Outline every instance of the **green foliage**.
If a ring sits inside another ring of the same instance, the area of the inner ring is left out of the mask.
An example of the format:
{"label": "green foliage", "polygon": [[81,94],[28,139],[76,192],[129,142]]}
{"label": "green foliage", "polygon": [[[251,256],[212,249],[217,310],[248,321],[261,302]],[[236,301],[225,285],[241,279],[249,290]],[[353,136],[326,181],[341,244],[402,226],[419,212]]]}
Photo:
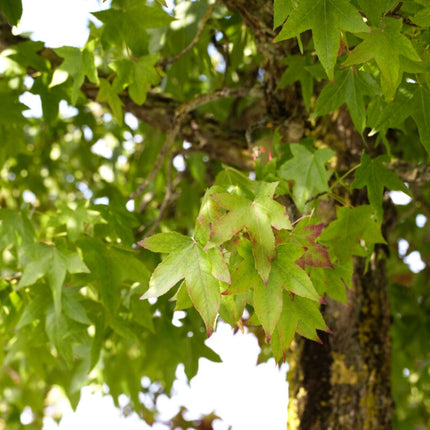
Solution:
{"label": "green foliage", "polygon": [[277,38],[278,41],[293,37],[298,37],[306,30],[311,28],[317,55],[326,72],[329,79],[333,79],[334,68],[340,43],[341,31],[346,31],[355,33],[362,32],[368,32],[369,29],[359,15],[358,10],[353,7],[348,0],[302,0],[298,2],[297,7],[292,10],[287,20]]}
{"label": "green foliage", "polygon": [[[42,427],[45,402],[52,387],[59,387],[76,408],[83,384],[106,385],[115,402],[126,393],[133,409],[150,422],[157,420],[157,410],[141,406],[141,377],[146,376],[159,387],[157,393],[170,393],[178,364],[183,363],[188,379],[197,374],[199,358],[220,359],[204,342],[221,320],[235,328],[256,333],[264,350],[261,359],[273,356],[278,363],[288,360],[289,348],[296,334],[318,342],[322,331],[330,332],[322,313],[326,301],[348,303],[348,289],[354,287],[355,259],[387,258],[393,321],[393,396],[398,406],[395,417],[397,429],[430,426],[428,326],[429,308],[428,290],[430,251],[427,229],[414,223],[417,216],[429,217],[430,92],[429,7],[426,0],[299,0],[249,3],[249,10],[234,6],[238,2],[178,0],[170,11],[164,1],[113,0],[107,9],[93,13],[100,23],[90,25],[89,41],[82,47],[63,46],[54,49],[12,33],[22,14],[21,1],[0,0],[0,302],[0,428],[21,428],[20,413],[27,405],[33,410],[35,430]],[[417,250],[426,266],[419,274],[412,274],[396,248],[401,238],[410,243],[406,256]],[[397,225],[387,191],[404,191],[413,201],[398,209]],[[29,95],[41,101],[42,116],[27,110]],[[179,326],[172,324],[173,314],[180,309],[186,313]],[[184,429],[194,424],[182,419]]]}

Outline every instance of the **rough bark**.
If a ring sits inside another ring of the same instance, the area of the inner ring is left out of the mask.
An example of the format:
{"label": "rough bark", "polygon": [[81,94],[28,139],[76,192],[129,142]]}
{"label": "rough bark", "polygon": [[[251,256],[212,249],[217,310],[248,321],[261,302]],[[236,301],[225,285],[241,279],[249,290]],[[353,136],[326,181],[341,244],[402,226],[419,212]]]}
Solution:
{"label": "rough bark", "polygon": [[382,250],[377,250],[373,256],[367,269],[364,259],[358,259],[355,263],[353,283],[348,295],[348,304],[344,305],[330,300],[324,310],[324,314],[329,326],[333,331],[332,335],[321,333],[322,344],[298,338],[293,347],[288,378],[290,399],[288,422],[288,430],[351,430],[392,429],[391,418],[393,405],[391,399],[390,366],[391,343],[390,334],[390,317],[384,256],[381,256]]}

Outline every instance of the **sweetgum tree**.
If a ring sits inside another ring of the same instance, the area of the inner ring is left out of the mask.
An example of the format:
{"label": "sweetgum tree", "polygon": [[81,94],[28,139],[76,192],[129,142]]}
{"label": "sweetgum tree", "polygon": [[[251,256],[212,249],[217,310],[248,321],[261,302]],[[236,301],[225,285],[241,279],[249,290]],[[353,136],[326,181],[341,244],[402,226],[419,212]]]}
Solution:
{"label": "sweetgum tree", "polygon": [[[429,284],[430,239],[426,222],[430,212],[430,30],[430,7],[427,0],[256,0],[178,1],[168,10],[163,1],[113,0],[108,9],[94,13],[100,25],[91,24],[88,42],[81,48],[66,46],[54,49],[12,31],[23,11],[19,0],[1,0],[0,157],[1,340],[0,411],[3,428],[21,428],[18,415],[29,405],[35,418],[28,428],[41,428],[44,409],[52,386],[61,386],[75,407],[83,384],[105,383],[114,399],[125,392],[132,407],[150,424],[157,419],[156,411],[138,401],[143,375],[160,385],[152,397],[171,388],[178,363],[183,363],[189,379],[197,372],[198,357],[218,358],[204,343],[220,318],[238,329],[253,331],[260,341],[262,362],[272,356],[290,364],[288,417],[290,429],[420,429],[430,425]],[[20,96],[29,93],[41,100],[43,116],[29,116]],[[211,428],[212,416],[191,424],[179,414],[171,423],[172,428]],[[419,273],[412,272],[402,258],[418,250],[424,265]],[[395,206],[387,191],[401,191],[410,196],[408,205]],[[171,324],[174,310],[186,310],[181,328]],[[74,106],[67,116],[60,107]],[[407,249],[397,250],[400,238]]]}

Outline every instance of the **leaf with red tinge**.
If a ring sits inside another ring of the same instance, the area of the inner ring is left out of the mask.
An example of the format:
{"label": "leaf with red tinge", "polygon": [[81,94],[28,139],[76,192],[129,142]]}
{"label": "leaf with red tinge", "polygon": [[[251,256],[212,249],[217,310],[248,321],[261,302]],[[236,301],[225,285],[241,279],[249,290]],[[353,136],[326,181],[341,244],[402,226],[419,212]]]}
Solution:
{"label": "leaf with red tinge", "polygon": [[309,224],[308,219],[305,219],[296,225],[294,230],[291,234],[291,238],[297,241],[305,250],[305,252],[296,263],[303,269],[307,266],[312,267],[333,268],[327,249],[323,246],[315,241],[321,233],[324,227],[324,223],[314,224]]}
{"label": "leaf with red tinge", "polygon": [[212,200],[211,195],[215,193],[220,193],[225,192],[225,189],[219,186],[215,185],[206,191],[205,195],[204,195],[199,214],[196,221],[195,231],[194,236],[200,243],[205,244],[208,242],[210,236],[210,232],[213,224],[222,214],[220,207]]}
{"label": "leaf with red tinge", "polygon": [[250,200],[239,195],[227,193],[217,193],[211,195],[211,199],[221,208],[227,211],[212,222],[211,226],[209,246],[217,246],[222,244],[233,238],[235,235],[244,230],[248,233],[251,239],[256,269],[264,281],[267,282],[271,266],[271,261],[275,256],[275,238],[272,230],[272,226],[277,229],[287,229],[291,228],[291,224],[287,215],[284,207],[272,199],[277,183],[272,183],[260,187],[254,200]]}

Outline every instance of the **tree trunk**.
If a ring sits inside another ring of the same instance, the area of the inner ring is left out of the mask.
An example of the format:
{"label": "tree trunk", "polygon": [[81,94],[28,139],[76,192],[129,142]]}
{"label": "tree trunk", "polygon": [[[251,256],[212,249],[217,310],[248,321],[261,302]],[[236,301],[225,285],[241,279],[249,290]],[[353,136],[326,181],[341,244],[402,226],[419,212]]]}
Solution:
{"label": "tree trunk", "polygon": [[321,333],[322,345],[302,338],[296,340],[290,362],[289,381],[289,390],[290,400],[288,412],[288,429],[313,430],[354,430],[392,429],[391,420],[392,407],[390,377],[391,344],[390,333],[390,316],[384,258],[382,248],[374,253],[366,272],[366,265],[364,259],[356,259],[352,287],[348,293],[348,305],[331,301],[325,306],[324,315],[333,334]]}

